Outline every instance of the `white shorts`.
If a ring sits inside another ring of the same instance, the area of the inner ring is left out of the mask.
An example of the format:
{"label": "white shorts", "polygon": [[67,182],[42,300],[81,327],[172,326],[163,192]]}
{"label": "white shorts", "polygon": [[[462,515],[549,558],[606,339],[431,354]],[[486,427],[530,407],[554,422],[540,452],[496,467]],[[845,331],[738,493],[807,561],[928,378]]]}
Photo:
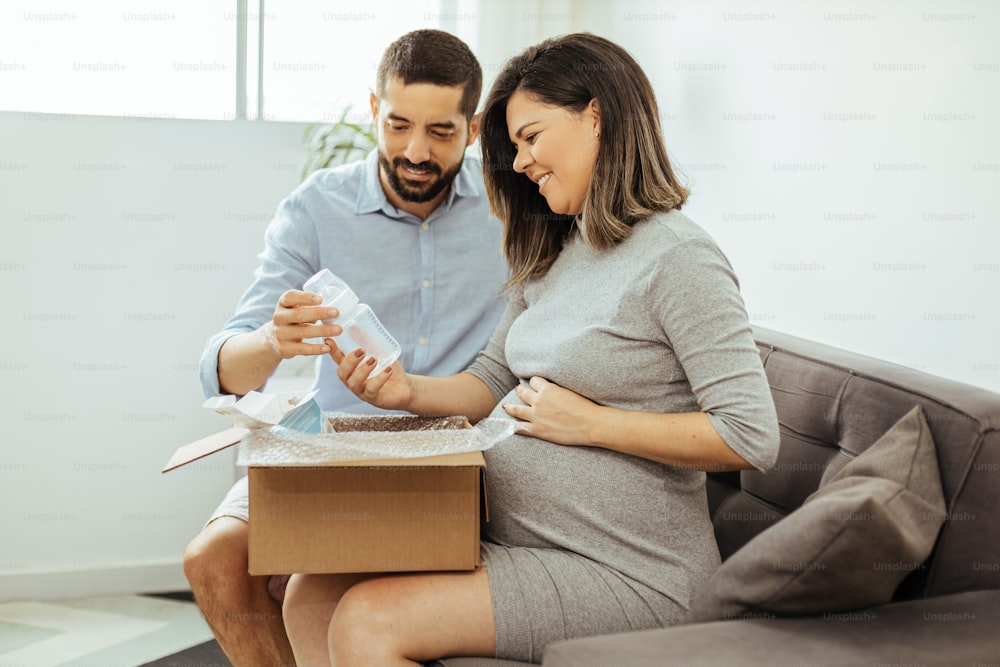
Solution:
{"label": "white shorts", "polygon": [[245,522],[249,522],[249,504],[248,477],[244,476],[234,484],[218,507],[208,520],[205,525],[223,516],[230,516],[241,520]]}

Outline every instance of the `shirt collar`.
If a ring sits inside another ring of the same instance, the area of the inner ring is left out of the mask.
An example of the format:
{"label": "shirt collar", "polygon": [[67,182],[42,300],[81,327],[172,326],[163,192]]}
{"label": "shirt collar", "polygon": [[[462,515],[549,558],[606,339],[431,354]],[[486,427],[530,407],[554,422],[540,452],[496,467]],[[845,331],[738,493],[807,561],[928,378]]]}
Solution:
{"label": "shirt collar", "polygon": [[[356,204],[356,213],[360,215],[381,210],[392,217],[400,218],[410,214],[396,208],[389,202],[381,185],[379,175],[378,148],[372,150],[365,160],[365,178],[363,186],[359,191]],[[456,198],[481,196],[480,188],[475,179],[475,171],[470,163],[479,160],[476,156],[466,153],[462,166],[454,181],[445,200],[439,208],[451,208]]]}
{"label": "shirt collar", "polygon": [[371,150],[365,161],[365,176],[363,185],[359,190],[356,205],[356,214],[362,214],[374,212],[380,210],[394,210],[389,204],[379,180],[378,149]]}

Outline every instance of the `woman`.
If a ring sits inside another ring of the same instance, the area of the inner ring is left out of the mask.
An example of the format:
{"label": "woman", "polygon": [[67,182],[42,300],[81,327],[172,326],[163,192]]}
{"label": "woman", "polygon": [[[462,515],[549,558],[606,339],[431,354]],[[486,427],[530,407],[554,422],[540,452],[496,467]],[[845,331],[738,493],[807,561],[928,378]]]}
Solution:
{"label": "woman", "polygon": [[488,415],[519,420],[519,433],[486,453],[491,515],[481,542],[485,569],[470,573],[293,577],[286,600],[286,623],[299,663],[409,665],[444,656],[486,656],[540,662],[545,646],[560,639],[663,626],[676,622],[720,561],[706,502],[704,470],[766,469],[776,458],[778,441],[774,409],[733,271],[711,237],[678,212],[687,195],[674,176],[662,141],[658,112],[651,86],[636,62],[621,47],[591,34],[575,34],[543,42],[508,62],[488,95],[481,126],[485,179],[491,206],[505,227],[504,248],[511,270],[508,309],[487,348],[466,372],[441,379],[408,375],[398,364],[371,379],[363,355],[333,354],[342,380],[357,395],[378,406],[428,415],[465,414],[475,421]]}

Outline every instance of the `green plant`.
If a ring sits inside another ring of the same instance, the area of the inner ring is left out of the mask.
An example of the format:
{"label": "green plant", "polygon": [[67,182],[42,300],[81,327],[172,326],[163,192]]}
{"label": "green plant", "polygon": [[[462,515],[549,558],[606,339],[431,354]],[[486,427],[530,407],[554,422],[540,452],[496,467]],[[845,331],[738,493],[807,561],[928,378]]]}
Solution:
{"label": "green plant", "polygon": [[315,170],[346,163],[365,156],[378,144],[371,123],[352,122],[349,106],[334,123],[312,123],[307,126],[303,139],[308,151],[306,161],[303,166],[301,176],[303,180]]}

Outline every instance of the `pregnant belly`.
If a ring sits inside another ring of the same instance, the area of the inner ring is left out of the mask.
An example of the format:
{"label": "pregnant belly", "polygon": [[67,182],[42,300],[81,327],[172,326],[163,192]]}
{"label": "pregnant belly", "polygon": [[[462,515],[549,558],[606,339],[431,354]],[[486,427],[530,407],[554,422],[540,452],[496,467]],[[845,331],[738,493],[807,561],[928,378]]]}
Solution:
{"label": "pregnant belly", "polygon": [[[599,448],[561,445],[523,435],[513,435],[485,452],[487,485],[490,519],[483,534],[486,539],[508,545],[581,549],[583,544],[614,539],[629,541],[627,534],[639,529],[640,517],[646,516],[645,530],[655,530],[664,515],[664,467],[659,464]],[[520,402],[512,392],[500,402]],[[500,407],[490,416],[508,418]]]}

